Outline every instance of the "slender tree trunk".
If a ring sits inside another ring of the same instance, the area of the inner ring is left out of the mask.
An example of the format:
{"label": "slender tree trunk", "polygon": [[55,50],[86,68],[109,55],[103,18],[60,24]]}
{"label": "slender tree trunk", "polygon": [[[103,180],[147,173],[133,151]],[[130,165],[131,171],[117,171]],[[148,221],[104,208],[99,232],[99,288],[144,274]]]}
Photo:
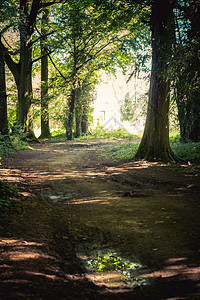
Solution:
{"label": "slender tree trunk", "polygon": [[49,107],[48,88],[48,60],[46,44],[47,42],[47,28],[48,24],[49,12],[46,8],[43,12],[41,28],[41,35],[42,33],[41,40],[41,91],[41,133],[40,138],[49,138],[51,137],[49,125],[49,112],[48,105]]}
{"label": "slender tree trunk", "polygon": [[[5,71],[5,64],[3,50],[2,44],[0,44],[0,134],[5,135],[3,136],[8,136],[9,132],[8,128],[7,109],[7,99],[6,90]],[[0,37],[1,39],[1,35]]]}
{"label": "slender tree trunk", "polygon": [[180,131],[180,138],[181,142],[185,142],[188,138],[187,139],[186,125],[185,108],[185,102],[182,96],[182,93],[178,91],[180,90],[178,88],[176,95],[176,101],[178,112],[178,116]]}
{"label": "slender tree trunk", "polygon": [[70,99],[69,100],[69,105],[68,103],[69,109],[67,118],[66,127],[66,137],[68,140],[72,140],[73,138],[73,131],[74,115],[74,110],[75,106],[76,94],[75,81],[72,88]]}
{"label": "slender tree trunk", "polygon": [[72,27],[72,33],[73,37],[72,50],[73,61],[72,78],[72,82],[71,93],[68,105],[68,109],[69,109],[67,118],[66,127],[66,137],[68,140],[72,140],[73,136],[73,130],[74,116],[74,112],[76,101],[77,82],[77,57],[76,38],[76,25],[78,24],[74,24]]}
{"label": "slender tree trunk", "polygon": [[152,6],[152,66],[150,84],[149,98],[147,116],[144,132],[139,148],[136,154],[135,158],[144,159],[152,161],[156,160],[167,161],[174,161],[175,157],[172,152],[169,142],[169,115],[170,87],[170,81],[167,75],[167,61],[170,59],[172,43],[174,37],[173,14],[173,7],[169,0],[154,0]]}
{"label": "slender tree trunk", "polygon": [[80,87],[79,86],[76,90],[76,97],[75,112],[76,128],[75,132],[75,136],[76,138],[80,137],[81,133],[81,125],[82,109],[82,88]]}
{"label": "slender tree trunk", "polygon": [[76,138],[80,137],[81,133],[81,110],[82,112],[80,105],[78,105],[77,107],[76,105],[75,111],[76,125],[76,129],[75,136]]}
{"label": "slender tree trunk", "polygon": [[193,142],[200,142],[200,89],[196,90],[194,89],[191,94],[190,97],[190,108],[189,121],[190,121],[188,125],[188,139]]}
{"label": "slender tree trunk", "polygon": [[84,104],[83,107],[82,117],[81,124],[81,130],[82,134],[87,134],[88,130],[88,115],[87,104]]}

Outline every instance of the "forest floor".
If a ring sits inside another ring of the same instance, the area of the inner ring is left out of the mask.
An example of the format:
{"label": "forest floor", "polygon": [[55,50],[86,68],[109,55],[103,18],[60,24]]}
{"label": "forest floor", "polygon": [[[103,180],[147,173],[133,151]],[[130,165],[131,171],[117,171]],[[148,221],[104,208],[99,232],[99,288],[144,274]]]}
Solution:
{"label": "forest floor", "polygon": [[[18,210],[14,210],[0,222],[0,299],[200,299],[200,165],[150,163],[142,161],[126,161],[116,162],[100,155],[110,146],[125,141],[113,139],[99,139],[75,142],[59,142],[47,141],[37,144],[31,144],[28,150],[19,151],[16,155],[2,159],[0,172],[1,178],[16,184],[22,197],[18,198]],[[88,269],[89,263],[95,262],[98,256],[103,264],[102,257],[107,254],[119,261],[130,261],[138,264],[136,268],[99,272]]]}

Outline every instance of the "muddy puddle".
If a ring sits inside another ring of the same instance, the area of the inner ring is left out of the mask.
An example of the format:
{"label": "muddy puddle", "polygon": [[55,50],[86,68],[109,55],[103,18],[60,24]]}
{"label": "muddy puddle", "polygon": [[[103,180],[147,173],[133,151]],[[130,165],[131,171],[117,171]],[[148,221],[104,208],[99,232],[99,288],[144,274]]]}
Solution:
{"label": "muddy puddle", "polygon": [[91,281],[95,284],[99,286],[104,286],[108,288],[121,288],[119,289],[127,288],[131,289],[140,286],[145,286],[150,284],[150,281],[143,275],[144,271],[144,267],[135,258],[135,261],[131,261],[123,257],[113,249],[105,249],[103,250],[95,250],[89,255],[80,254],[79,257],[82,261],[87,271],[86,276]]}

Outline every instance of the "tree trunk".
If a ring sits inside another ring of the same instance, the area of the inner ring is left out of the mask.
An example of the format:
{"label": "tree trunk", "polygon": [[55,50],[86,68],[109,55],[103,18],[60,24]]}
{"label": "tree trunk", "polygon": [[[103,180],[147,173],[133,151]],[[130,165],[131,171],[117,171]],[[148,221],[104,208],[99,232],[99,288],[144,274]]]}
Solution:
{"label": "tree trunk", "polygon": [[38,9],[39,9],[39,2],[35,0],[32,4],[31,15],[32,16],[28,16],[28,8],[29,2],[26,0],[20,0],[20,23],[19,27],[20,35],[20,58],[19,63],[15,63],[9,53],[5,46],[1,43],[4,53],[5,60],[8,67],[14,76],[18,92],[18,105],[17,122],[20,126],[23,132],[27,132],[27,136],[33,140],[37,140],[34,134],[33,130],[32,107],[33,94],[32,91],[32,35],[34,30],[34,26]]}
{"label": "tree trunk", "polygon": [[81,110],[82,112],[80,105],[78,105],[77,107],[76,105],[75,112],[76,124],[76,128],[75,137],[78,138],[80,137],[81,133]]}
{"label": "tree trunk", "polygon": [[41,57],[41,133],[40,138],[49,138],[51,137],[49,125],[49,111],[48,107],[49,103],[48,92],[48,60],[46,44],[47,40],[47,30],[49,14],[48,8],[43,11],[41,29]]}
{"label": "tree trunk", "polygon": [[82,134],[87,134],[88,132],[88,115],[87,104],[84,104],[83,107],[82,117],[81,124],[81,130]]}
{"label": "tree trunk", "polygon": [[188,139],[193,142],[200,142],[200,93],[199,89],[197,90],[194,89],[191,94],[190,97],[189,101],[190,103],[190,109],[188,119]]}
{"label": "tree trunk", "polygon": [[171,55],[171,49],[174,36],[173,15],[173,7],[169,0],[154,0],[152,6],[152,66],[150,84],[149,98],[147,116],[144,132],[139,148],[135,156],[135,158],[143,159],[151,161],[174,161],[176,159],[171,150],[169,142],[169,115],[170,87],[170,81],[167,75],[167,62]]}
{"label": "tree trunk", "polygon": [[72,45],[73,45],[72,49],[73,63],[72,74],[71,79],[72,85],[71,89],[71,93],[68,105],[68,113],[66,125],[66,137],[68,140],[72,140],[73,136],[73,130],[74,116],[74,112],[76,101],[77,83],[77,55],[76,36],[76,25],[78,24],[73,24],[72,29],[73,41]]}
{"label": "tree trunk", "polygon": [[190,18],[191,28],[189,32],[189,37],[192,43],[196,45],[194,51],[194,56],[193,63],[190,62],[189,68],[192,72],[191,81],[190,79],[191,85],[188,95],[189,109],[190,107],[189,115],[188,124],[189,122],[188,138],[193,142],[200,142],[200,89],[199,85],[200,79],[200,59],[199,55],[200,43],[200,6],[198,1],[190,1],[189,12],[190,10]]}
{"label": "tree trunk", "polygon": [[75,133],[75,137],[78,138],[80,137],[81,133],[81,125],[82,109],[82,89],[83,88],[80,87],[76,88],[76,95],[75,112],[76,128]]}
{"label": "tree trunk", "polygon": [[68,103],[69,109],[67,118],[66,127],[66,137],[68,140],[72,140],[73,138],[73,129],[74,113],[75,104],[76,94],[75,83],[74,83],[72,88],[71,95],[69,101],[69,105]]}
{"label": "tree trunk", "polygon": [[26,13],[28,9],[28,3],[26,2],[20,1],[20,14],[21,14],[19,30],[20,30],[20,51],[19,72],[17,85],[18,91],[18,123],[24,132],[28,132],[33,136],[33,126],[32,115],[31,115],[33,95],[32,88],[32,32],[29,27],[29,23],[26,17]]}
{"label": "tree trunk", "polygon": [[[3,48],[1,44],[0,45],[0,134],[5,135],[3,136],[8,136],[9,131],[8,128],[7,109],[7,98],[6,91],[5,72],[5,64],[3,52]],[[0,37],[1,39],[1,35]]]}

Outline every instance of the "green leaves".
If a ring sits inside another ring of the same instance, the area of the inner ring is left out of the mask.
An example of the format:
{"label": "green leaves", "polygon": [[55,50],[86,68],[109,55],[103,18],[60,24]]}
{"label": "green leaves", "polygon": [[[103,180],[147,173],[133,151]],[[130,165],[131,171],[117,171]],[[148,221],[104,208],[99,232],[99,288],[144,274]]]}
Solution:
{"label": "green leaves", "polygon": [[13,207],[15,203],[14,198],[15,198],[19,196],[18,192],[17,192],[15,187],[10,185],[5,181],[0,181],[0,211],[3,212],[4,212]]}
{"label": "green leaves", "polygon": [[123,259],[115,253],[108,253],[104,255],[98,255],[97,259],[93,259],[89,261],[89,264],[93,270],[101,272],[104,271],[112,271],[124,269],[126,270],[128,269],[132,269],[138,266],[139,265],[125,260]]}

